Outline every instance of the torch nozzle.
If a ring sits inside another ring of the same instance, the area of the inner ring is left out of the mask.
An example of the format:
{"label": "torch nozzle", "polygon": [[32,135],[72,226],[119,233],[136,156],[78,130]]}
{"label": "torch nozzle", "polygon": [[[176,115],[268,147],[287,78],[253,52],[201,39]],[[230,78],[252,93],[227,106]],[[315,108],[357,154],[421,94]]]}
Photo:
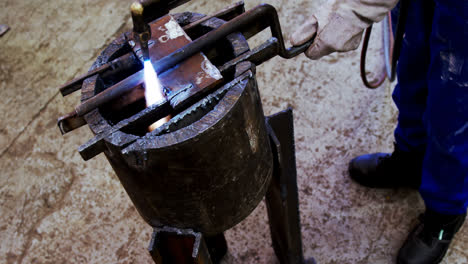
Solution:
{"label": "torch nozzle", "polygon": [[134,2],[131,6],[131,12],[133,23],[133,29],[134,37],[139,44],[142,52],[143,61],[150,60],[149,54],[148,43],[151,38],[151,30],[149,24],[145,23],[143,13],[144,13],[144,9],[143,5],[139,2]]}

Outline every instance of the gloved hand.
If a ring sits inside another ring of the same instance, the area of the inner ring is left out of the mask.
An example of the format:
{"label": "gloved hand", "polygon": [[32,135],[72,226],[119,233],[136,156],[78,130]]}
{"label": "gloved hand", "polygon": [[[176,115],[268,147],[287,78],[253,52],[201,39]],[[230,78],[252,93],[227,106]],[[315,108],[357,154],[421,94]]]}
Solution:
{"label": "gloved hand", "polygon": [[292,45],[297,46],[303,44],[313,37],[315,33],[318,33],[313,43],[305,53],[310,59],[318,59],[336,51],[343,52],[357,49],[361,41],[363,31],[373,23],[383,20],[387,12],[389,11],[397,4],[398,0],[329,0],[320,10],[317,14],[313,15],[293,33],[290,39]]}

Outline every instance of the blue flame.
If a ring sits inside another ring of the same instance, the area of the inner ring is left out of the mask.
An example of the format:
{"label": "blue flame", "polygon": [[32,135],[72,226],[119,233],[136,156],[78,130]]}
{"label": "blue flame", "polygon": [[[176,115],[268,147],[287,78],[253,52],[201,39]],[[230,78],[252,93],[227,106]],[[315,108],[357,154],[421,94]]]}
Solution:
{"label": "blue flame", "polygon": [[164,100],[164,94],[163,96],[162,86],[160,82],[153,66],[153,65],[150,60],[146,60],[145,62],[144,60],[144,70],[145,86],[145,90],[146,106],[150,106],[163,100]]}
{"label": "blue flame", "polygon": [[[160,102],[166,99],[164,98],[163,87],[159,80],[154,68],[150,60],[145,60],[144,63],[145,93],[146,105],[148,107],[152,105]],[[155,122],[148,127],[149,131],[152,131],[170,120],[171,116],[167,116]]]}

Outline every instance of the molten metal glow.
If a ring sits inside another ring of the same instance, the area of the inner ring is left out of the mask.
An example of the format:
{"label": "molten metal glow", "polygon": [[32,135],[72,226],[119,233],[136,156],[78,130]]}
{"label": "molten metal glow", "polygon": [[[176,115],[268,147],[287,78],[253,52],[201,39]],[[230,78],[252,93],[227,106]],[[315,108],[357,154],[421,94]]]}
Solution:
{"label": "molten metal glow", "polygon": [[[147,107],[160,102],[165,99],[163,92],[163,87],[160,82],[155,71],[151,61],[148,60],[144,62],[145,91],[146,106]],[[149,127],[149,131],[153,130],[165,123],[169,121],[170,115],[166,117],[161,119],[154,123]]]}

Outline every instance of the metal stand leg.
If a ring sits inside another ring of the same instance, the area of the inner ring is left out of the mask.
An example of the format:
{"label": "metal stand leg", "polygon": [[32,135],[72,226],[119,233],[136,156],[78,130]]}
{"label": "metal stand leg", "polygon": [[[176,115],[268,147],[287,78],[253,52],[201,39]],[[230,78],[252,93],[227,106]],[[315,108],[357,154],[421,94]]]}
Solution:
{"label": "metal stand leg", "polygon": [[266,202],[269,220],[270,229],[274,250],[281,264],[292,264],[315,263],[313,259],[304,260],[302,248],[302,242],[300,225],[299,208],[296,168],[292,109],[288,109],[266,118],[267,127],[269,131],[274,159],[274,166],[272,182],[266,195]]}
{"label": "metal stand leg", "polygon": [[212,236],[205,236],[204,239],[213,264],[218,264],[226,254],[227,252],[228,247],[227,246],[227,242],[223,233],[222,233]]}
{"label": "metal stand leg", "polygon": [[[227,250],[227,245],[223,234],[219,234],[214,236],[204,238],[202,234],[189,229],[181,229],[169,227],[165,227],[161,228],[154,228],[152,237],[149,248],[150,255],[152,256],[154,262],[158,264],[171,264],[175,263],[182,264],[215,264],[219,262],[225,254]],[[209,245],[206,244],[209,240]]]}

